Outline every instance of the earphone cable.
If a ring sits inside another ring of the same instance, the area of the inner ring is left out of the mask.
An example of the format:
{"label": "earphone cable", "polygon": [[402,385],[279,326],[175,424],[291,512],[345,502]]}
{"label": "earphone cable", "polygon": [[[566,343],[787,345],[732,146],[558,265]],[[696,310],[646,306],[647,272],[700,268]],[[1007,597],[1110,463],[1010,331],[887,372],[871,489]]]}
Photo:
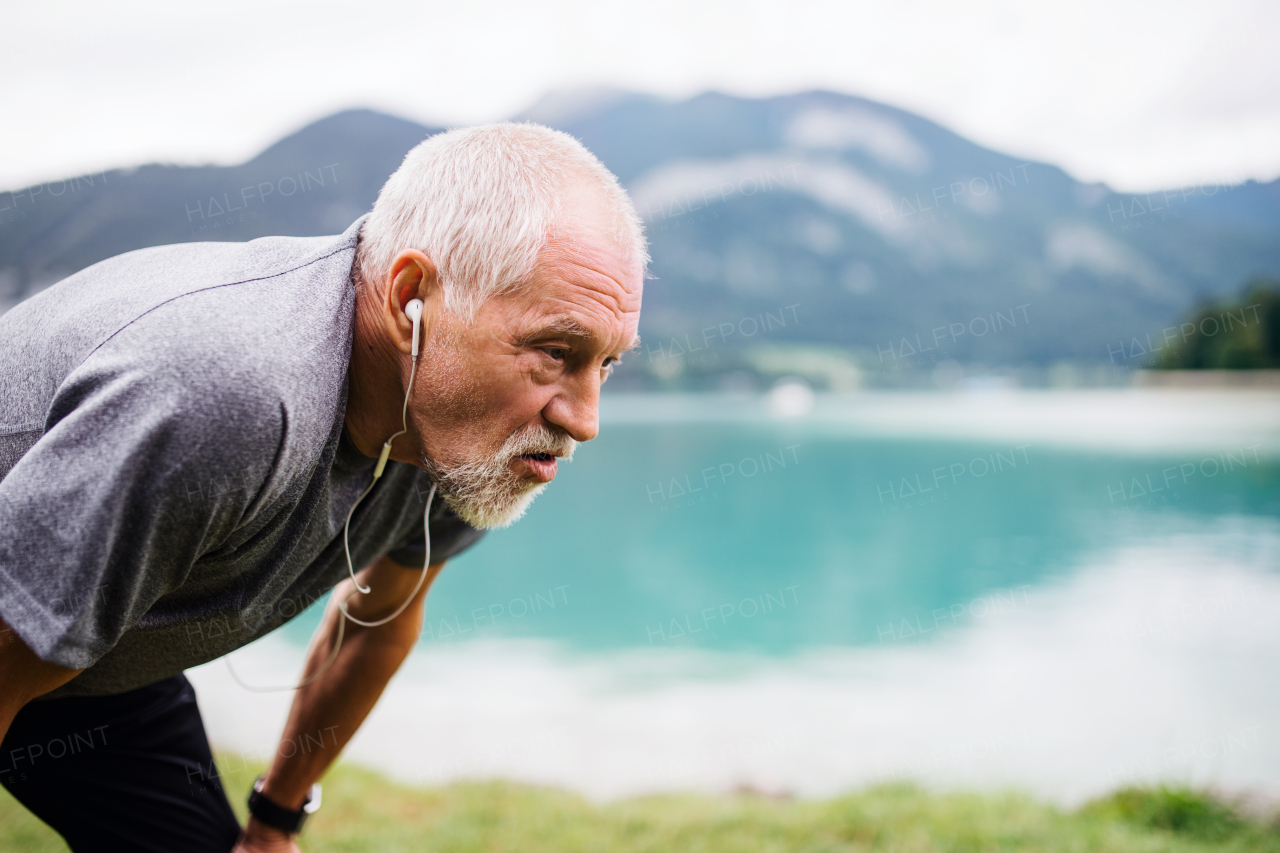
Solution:
{"label": "earphone cable", "polygon": [[[437,486],[433,483],[427,497],[423,520],[425,548],[424,562],[421,574],[411,593],[393,613],[382,619],[374,621],[363,621],[351,615],[346,606],[350,596],[335,605],[343,616],[339,620],[334,648],[323,666],[315,673],[295,686],[269,687],[254,687],[243,682],[236,673],[228,656],[223,658],[232,677],[241,687],[252,692],[273,692],[297,690],[313,682],[327,671],[337,658],[345,635],[345,624],[347,620],[364,627],[379,627],[397,618],[417,596],[427,578],[431,559],[430,514]],[[407,405],[411,394],[416,373],[418,321],[415,317],[413,354],[409,382],[402,408],[402,430],[387,438],[370,483],[353,504],[347,513],[343,534],[344,552],[351,580],[361,594],[371,593],[371,588],[361,586],[355,575],[349,545],[349,527],[356,507],[367,496],[383,473],[393,440],[407,432]],[[330,596],[331,601],[337,593],[336,586]]]}

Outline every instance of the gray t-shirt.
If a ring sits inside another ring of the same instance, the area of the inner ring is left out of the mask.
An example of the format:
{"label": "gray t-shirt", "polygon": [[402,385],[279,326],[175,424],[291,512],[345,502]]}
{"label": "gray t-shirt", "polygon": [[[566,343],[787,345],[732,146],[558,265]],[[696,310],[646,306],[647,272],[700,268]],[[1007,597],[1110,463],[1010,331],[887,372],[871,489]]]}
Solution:
{"label": "gray t-shirt", "polygon": [[[347,574],[341,536],[346,513],[371,480],[375,461],[357,451],[343,426],[356,297],[350,274],[361,219],[339,237],[258,239],[250,242],[173,245],[131,252],[94,265],[48,288],[0,316],[0,615],[42,660],[87,671],[43,698],[116,693],[142,686],[223,655],[273,630],[318,599]],[[392,462],[351,519],[350,547],[356,570],[386,554],[409,568],[421,566],[427,475],[415,466]],[[437,501],[431,510],[432,563],[456,554],[481,537]]]}

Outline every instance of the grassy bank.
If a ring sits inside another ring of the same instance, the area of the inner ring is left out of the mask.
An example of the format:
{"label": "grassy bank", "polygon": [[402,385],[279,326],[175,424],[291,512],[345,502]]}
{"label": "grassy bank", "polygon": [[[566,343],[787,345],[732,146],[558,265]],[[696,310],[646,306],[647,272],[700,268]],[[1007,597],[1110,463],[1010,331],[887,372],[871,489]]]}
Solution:
{"label": "grassy bank", "polygon": [[[1244,816],[1203,793],[1165,789],[1121,791],[1075,812],[1066,812],[1017,794],[930,794],[910,786],[880,786],[834,799],[818,801],[778,801],[749,796],[710,797],[677,795],[644,798],[597,806],[567,792],[499,782],[457,783],[442,788],[418,789],[391,783],[382,776],[356,767],[340,766],[326,778],[324,804],[303,837],[307,853],[395,853],[399,851],[499,851],[515,853],[597,853],[605,851],[769,853],[871,851],[1280,851],[1280,828]],[[0,849],[9,853],[50,853],[67,850],[60,839],[0,790]],[[243,820],[243,801],[255,770],[233,774],[227,781],[232,801]]]}

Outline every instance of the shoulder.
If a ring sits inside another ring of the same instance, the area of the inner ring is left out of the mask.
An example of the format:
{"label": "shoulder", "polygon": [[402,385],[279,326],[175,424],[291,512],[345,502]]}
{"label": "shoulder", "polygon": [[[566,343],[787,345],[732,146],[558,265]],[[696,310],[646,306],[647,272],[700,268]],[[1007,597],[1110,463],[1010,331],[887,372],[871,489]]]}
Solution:
{"label": "shoulder", "polygon": [[347,332],[355,299],[349,275],[362,218],[340,236],[315,238],[272,237],[243,243],[206,243],[169,245],[126,253],[91,266],[23,301],[0,317],[0,371],[9,378],[23,374],[32,377],[23,393],[33,416],[45,395],[38,388],[55,389],[72,373],[104,353],[122,357],[131,351],[146,368],[161,360],[196,358],[227,371],[230,379],[248,367],[267,365],[269,352],[305,359],[308,353],[293,342],[299,336],[323,350],[331,350]]}
{"label": "shoulder", "polygon": [[338,238],[265,238],[225,249],[218,244],[189,244],[146,251],[168,259],[158,264],[153,256],[146,264],[151,276],[185,274],[193,280],[169,293],[159,288],[145,308],[103,336],[86,361],[131,361],[140,369],[176,381],[233,410],[256,403],[292,409],[320,405],[340,387],[348,366],[356,297],[350,276],[359,221]]}
{"label": "shoulder", "polygon": [[169,325],[186,313],[202,312],[203,327],[215,326],[225,317],[231,329],[253,327],[253,319],[271,317],[276,310],[305,310],[309,303],[320,303],[318,310],[324,310],[327,294],[339,294],[350,288],[350,275],[361,219],[339,236],[310,238],[272,237],[241,243],[196,243],[161,246],[122,254],[92,265],[23,301],[0,317],[7,339],[23,338],[38,346],[42,342],[67,359],[68,369],[133,324],[144,323],[158,312]]}
{"label": "shoulder", "polygon": [[340,238],[275,238],[243,244],[190,244],[145,250],[111,259],[59,283],[0,317],[0,386],[7,394],[0,404],[0,421],[42,422],[45,429],[110,440],[140,442],[159,458],[221,458],[228,454],[279,470],[284,477],[306,476],[324,451],[342,414],[355,297],[349,276],[359,221]]}
{"label": "shoulder", "polygon": [[[88,299],[107,291],[138,308],[212,287],[226,287],[252,281],[287,276],[323,275],[327,269],[346,263],[349,268],[363,221],[363,216],[339,235],[312,237],[271,236],[244,242],[180,243],[141,249],[114,256],[84,269],[46,289],[60,297],[60,303],[73,294]],[[116,283],[123,285],[127,291],[111,292]]]}

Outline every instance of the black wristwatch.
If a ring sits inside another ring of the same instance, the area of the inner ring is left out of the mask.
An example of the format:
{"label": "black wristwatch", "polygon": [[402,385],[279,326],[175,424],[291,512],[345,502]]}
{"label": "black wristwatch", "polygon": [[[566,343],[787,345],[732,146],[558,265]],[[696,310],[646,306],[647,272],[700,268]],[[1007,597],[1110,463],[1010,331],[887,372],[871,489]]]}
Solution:
{"label": "black wristwatch", "polygon": [[318,810],[321,804],[321,787],[318,783],[312,785],[307,798],[300,810],[293,810],[282,807],[265,796],[261,791],[265,777],[259,776],[255,781],[248,799],[248,808],[251,815],[263,824],[290,834],[299,832],[309,816]]}

